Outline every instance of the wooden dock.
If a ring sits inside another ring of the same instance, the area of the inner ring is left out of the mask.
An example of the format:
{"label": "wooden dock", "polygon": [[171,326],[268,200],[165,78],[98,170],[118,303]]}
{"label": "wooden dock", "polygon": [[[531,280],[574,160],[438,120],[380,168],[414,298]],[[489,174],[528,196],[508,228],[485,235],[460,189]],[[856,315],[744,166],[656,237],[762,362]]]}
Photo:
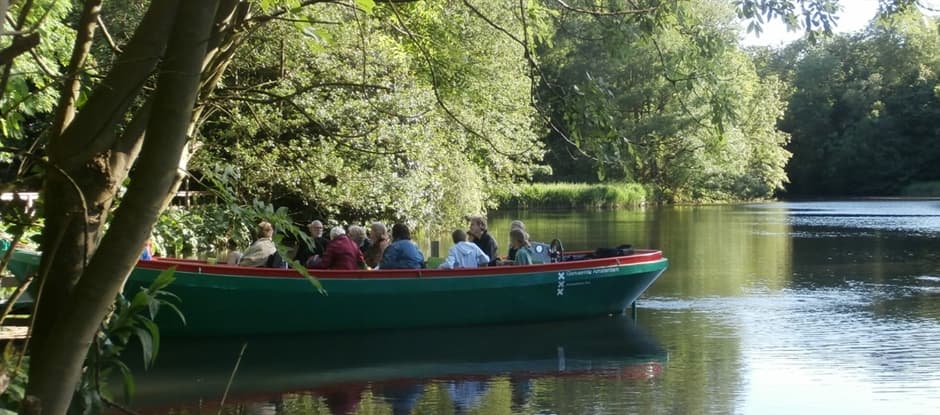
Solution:
{"label": "wooden dock", "polygon": [[26,339],[28,330],[28,326],[3,325],[5,326],[0,326],[0,341],[9,340],[19,340]]}

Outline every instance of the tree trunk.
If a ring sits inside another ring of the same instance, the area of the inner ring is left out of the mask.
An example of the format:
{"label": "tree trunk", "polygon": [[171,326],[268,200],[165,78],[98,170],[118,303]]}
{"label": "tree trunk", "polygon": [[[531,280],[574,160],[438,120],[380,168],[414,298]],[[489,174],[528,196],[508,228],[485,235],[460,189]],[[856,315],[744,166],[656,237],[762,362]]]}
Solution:
{"label": "tree trunk", "polygon": [[[92,254],[85,270],[74,264],[60,264],[65,275],[79,275],[71,292],[66,295],[60,313],[46,317],[51,323],[40,344],[31,354],[30,381],[27,394],[37,397],[44,414],[66,414],[74,390],[80,379],[82,365],[97,330],[125,279],[139,257],[139,249],[147,238],[162,208],[165,195],[172,187],[180,157],[187,140],[187,131],[201,78],[201,72],[218,0],[182,1],[176,11],[170,39],[156,89],[144,143],[128,189],[107,233],[103,236],[97,250],[80,245],[83,233],[72,234],[78,237],[64,242],[63,249],[71,248],[72,258]],[[54,232],[47,223],[43,242],[51,242]],[[169,2],[151,2],[151,10],[163,7]],[[69,161],[88,166],[85,160],[70,157]],[[75,218],[80,228],[91,231],[80,218]],[[73,202],[64,213],[78,213]],[[49,270],[56,275],[61,268],[54,266]],[[91,141],[95,146],[103,143],[92,137]],[[99,195],[113,201],[113,194]],[[102,173],[102,178],[113,178]],[[39,313],[47,313],[41,307]]]}
{"label": "tree trunk", "polygon": [[[31,353],[41,355],[47,344],[53,348],[57,343],[57,334],[51,328],[56,320],[70,317],[65,307],[71,291],[84,270],[100,239],[100,233],[118,187],[126,178],[127,168],[112,169],[108,159],[120,159],[118,152],[106,152],[111,147],[120,144],[132,150],[138,145],[115,141],[114,131],[125,115],[127,109],[153,71],[164,52],[180,0],[163,0],[151,4],[135,34],[111,72],[95,90],[85,105],[62,135],[52,134],[49,144],[50,167],[42,190],[45,222],[42,237],[42,251],[49,254],[42,257],[36,286],[43,288],[37,299],[38,305],[34,318],[36,322],[32,335]],[[101,142],[102,150],[87,152],[93,141]],[[135,119],[146,119],[146,114],[136,116]]]}

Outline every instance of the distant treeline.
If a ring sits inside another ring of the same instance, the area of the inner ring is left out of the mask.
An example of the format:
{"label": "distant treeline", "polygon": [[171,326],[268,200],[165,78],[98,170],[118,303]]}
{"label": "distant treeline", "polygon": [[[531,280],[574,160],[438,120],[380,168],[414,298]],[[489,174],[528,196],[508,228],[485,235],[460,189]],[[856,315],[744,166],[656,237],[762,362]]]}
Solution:
{"label": "distant treeline", "polygon": [[[538,178],[544,181],[596,182],[615,181],[644,183],[651,202],[695,202],[760,199],[773,196],[940,196],[940,19],[925,15],[916,7],[884,8],[865,30],[852,34],[797,41],[783,48],[752,48],[744,60],[730,47],[721,54],[696,54],[687,49],[690,39],[657,33],[658,42],[675,41],[650,45],[622,25],[600,25],[593,20],[566,22],[568,31],[591,35],[557,38],[556,49],[542,57],[545,67],[547,101],[561,130],[546,136],[551,176]],[[694,59],[696,70],[712,76],[662,77],[679,65],[670,59]],[[551,93],[567,88],[562,96]],[[704,25],[719,34],[722,30]]]}
{"label": "distant treeline", "polygon": [[809,196],[883,196],[887,195],[938,196],[940,192],[940,53],[937,18],[927,18],[915,7],[874,20],[867,29],[851,36],[840,36],[814,44],[798,42],[778,51],[766,51],[756,54],[757,60],[766,59],[764,77],[778,77],[790,86],[787,111],[778,128],[792,136],[787,149],[794,154],[787,167],[790,184],[786,186],[788,195]]}

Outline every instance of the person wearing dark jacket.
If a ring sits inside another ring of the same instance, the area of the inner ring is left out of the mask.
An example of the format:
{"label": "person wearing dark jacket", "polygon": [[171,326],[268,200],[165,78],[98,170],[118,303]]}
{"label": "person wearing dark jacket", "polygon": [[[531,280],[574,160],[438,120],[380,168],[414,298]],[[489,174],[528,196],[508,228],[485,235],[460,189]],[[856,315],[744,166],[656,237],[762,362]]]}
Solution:
{"label": "person wearing dark jacket", "polygon": [[498,265],[499,260],[497,256],[498,246],[495,240],[487,233],[487,222],[485,217],[481,216],[474,216],[470,218],[470,229],[468,233],[473,236],[472,240],[490,259],[488,266]]}
{"label": "person wearing dark jacket", "polygon": [[330,235],[332,239],[324,252],[318,260],[311,264],[310,268],[325,269],[345,269],[349,270],[358,269],[365,263],[364,258],[359,248],[346,234],[342,227],[336,226],[331,230]]}
{"label": "person wearing dark jacket", "polygon": [[304,239],[300,239],[294,259],[301,264],[306,264],[311,257],[323,255],[330,240],[323,236],[324,226],[320,220],[315,220],[309,223],[307,227],[310,235],[310,245],[307,244]]}

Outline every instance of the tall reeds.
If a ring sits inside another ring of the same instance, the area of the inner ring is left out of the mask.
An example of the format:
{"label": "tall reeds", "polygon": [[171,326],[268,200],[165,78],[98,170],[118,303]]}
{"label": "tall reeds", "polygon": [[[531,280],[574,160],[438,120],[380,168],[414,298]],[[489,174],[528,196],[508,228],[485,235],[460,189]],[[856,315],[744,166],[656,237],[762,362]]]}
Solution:
{"label": "tall reeds", "polygon": [[643,206],[647,200],[647,193],[641,184],[631,183],[599,184],[573,183],[534,183],[522,187],[517,194],[509,195],[500,200],[500,208],[519,209],[590,209],[594,210],[607,209],[634,208]]}

